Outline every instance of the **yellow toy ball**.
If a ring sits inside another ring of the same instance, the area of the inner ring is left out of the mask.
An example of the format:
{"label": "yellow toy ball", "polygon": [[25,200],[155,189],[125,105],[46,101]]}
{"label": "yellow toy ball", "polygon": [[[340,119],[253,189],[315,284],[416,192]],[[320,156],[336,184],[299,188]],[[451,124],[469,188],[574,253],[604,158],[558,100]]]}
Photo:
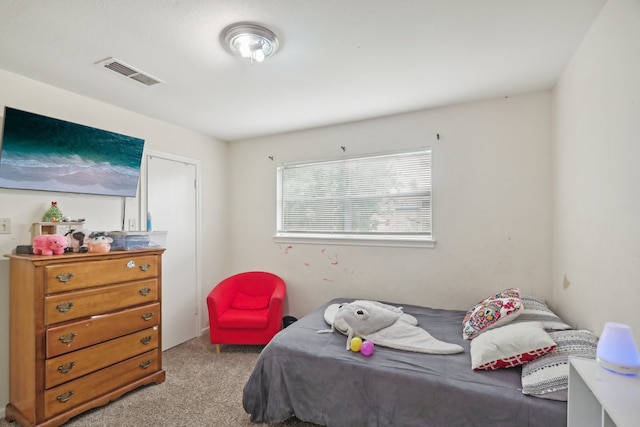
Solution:
{"label": "yellow toy ball", "polygon": [[351,351],[355,352],[359,352],[361,348],[363,342],[361,338],[357,337],[353,337],[355,338],[352,338],[351,343],[350,342]]}

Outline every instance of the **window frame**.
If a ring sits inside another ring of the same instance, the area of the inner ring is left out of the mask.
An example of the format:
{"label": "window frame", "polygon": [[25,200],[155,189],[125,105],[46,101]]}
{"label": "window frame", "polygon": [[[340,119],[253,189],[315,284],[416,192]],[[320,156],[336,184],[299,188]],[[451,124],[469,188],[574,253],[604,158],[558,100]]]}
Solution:
{"label": "window frame", "polygon": [[335,233],[293,232],[280,231],[283,218],[283,188],[282,171],[286,168],[316,165],[336,162],[371,158],[415,153],[420,154],[427,152],[429,156],[429,162],[432,166],[433,158],[433,147],[427,146],[410,149],[396,151],[366,154],[314,161],[306,161],[285,163],[278,165],[276,173],[277,177],[276,222],[276,231],[273,237],[275,243],[301,243],[331,245],[385,246],[394,247],[409,247],[434,248],[436,241],[433,235],[433,169],[431,165],[429,180],[430,188],[429,193],[429,213],[431,234],[414,235],[406,234],[365,234]]}

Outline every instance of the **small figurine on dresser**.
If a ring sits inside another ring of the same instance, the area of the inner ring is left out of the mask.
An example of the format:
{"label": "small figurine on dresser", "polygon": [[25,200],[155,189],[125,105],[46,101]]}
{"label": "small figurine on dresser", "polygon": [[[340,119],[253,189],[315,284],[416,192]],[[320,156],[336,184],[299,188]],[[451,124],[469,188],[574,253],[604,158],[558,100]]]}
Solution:
{"label": "small figurine on dresser", "polygon": [[43,222],[58,222],[62,221],[63,215],[63,214],[57,205],[57,201],[52,201],[50,207],[46,212],[43,217]]}
{"label": "small figurine on dresser", "polygon": [[91,232],[88,237],[85,237],[85,244],[87,245],[89,253],[105,253],[110,251],[113,240],[111,237],[107,236],[107,232]]}

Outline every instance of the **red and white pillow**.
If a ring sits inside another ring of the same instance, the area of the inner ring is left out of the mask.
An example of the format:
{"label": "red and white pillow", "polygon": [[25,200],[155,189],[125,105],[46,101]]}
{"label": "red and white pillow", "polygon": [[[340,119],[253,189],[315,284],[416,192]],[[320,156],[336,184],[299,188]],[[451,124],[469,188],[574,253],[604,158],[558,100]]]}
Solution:
{"label": "red and white pillow", "polygon": [[477,304],[468,311],[465,316],[463,322],[463,339],[473,339],[482,333],[488,330],[505,324],[516,318],[522,309],[523,306],[521,301],[519,288],[510,288],[487,298]]}
{"label": "red and white pillow", "polygon": [[541,322],[525,322],[523,323],[510,324],[484,332],[472,340],[470,348],[473,370],[493,370],[518,366],[548,353],[556,348],[556,343],[544,329]]}

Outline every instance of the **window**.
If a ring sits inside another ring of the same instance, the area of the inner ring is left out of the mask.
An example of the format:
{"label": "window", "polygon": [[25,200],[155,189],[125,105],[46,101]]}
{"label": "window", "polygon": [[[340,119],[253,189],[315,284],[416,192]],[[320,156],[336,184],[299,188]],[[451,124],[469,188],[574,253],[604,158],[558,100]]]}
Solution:
{"label": "window", "polygon": [[417,150],[364,156],[308,163],[285,164],[277,168],[278,186],[276,241],[306,241],[327,243],[338,239],[341,243],[424,246],[433,246],[432,231],[431,148],[424,148]]}

